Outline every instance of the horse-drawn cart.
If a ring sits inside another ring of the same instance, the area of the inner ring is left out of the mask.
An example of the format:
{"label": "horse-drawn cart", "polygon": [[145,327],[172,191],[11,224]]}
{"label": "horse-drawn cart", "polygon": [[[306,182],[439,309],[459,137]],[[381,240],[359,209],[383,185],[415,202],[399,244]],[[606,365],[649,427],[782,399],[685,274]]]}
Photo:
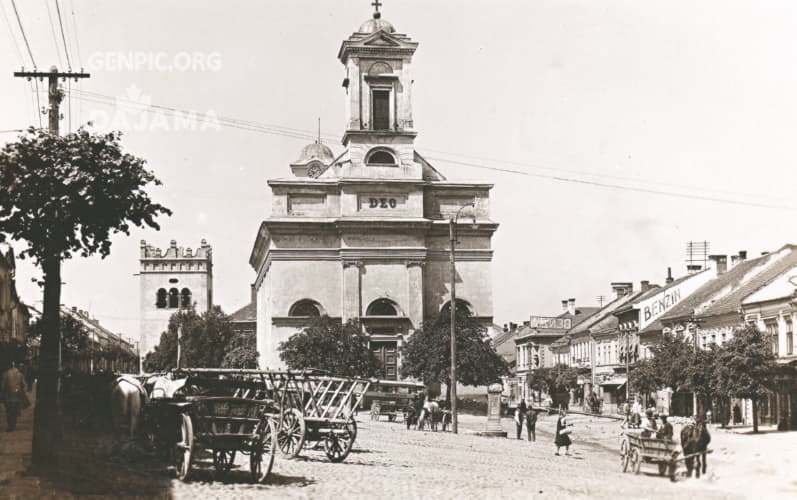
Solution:
{"label": "horse-drawn cart", "polygon": [[[658,468],[658,472],[660,476],[668,475],[671,481],[675,481],[677,464],[702,453],[702,452],[687,455],[683,455],[679,445],[675,441],[667,439],[659,439],[641,436],[641,431],[626,431],[623,435],[620,448],[621,464],[623,472],[630,470],[636,474],[640,473],[641,463],[655,464]],[[711,453],[710,449],[705,453]]]}

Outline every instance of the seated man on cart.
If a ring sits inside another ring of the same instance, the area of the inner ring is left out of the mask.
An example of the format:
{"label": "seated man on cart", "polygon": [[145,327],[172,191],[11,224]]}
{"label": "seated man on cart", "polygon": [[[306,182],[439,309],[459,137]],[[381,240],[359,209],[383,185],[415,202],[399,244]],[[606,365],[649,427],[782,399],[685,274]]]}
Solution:
{"label": "seated man on cart", "polygon": [[667,420],[667,415],[660,415],[661,425],[657,433],[657,434],[660,439],[672,441],[674,432],[673,427]]}
{"label": "seated man on cart", "polygon": [[646,438],[655,438],[658,430],[654,416],[654,413],[652,409],[648,409],[646,412],[646,418],[642,422],[641,427],[642,431],[640,434],[641,437]]}

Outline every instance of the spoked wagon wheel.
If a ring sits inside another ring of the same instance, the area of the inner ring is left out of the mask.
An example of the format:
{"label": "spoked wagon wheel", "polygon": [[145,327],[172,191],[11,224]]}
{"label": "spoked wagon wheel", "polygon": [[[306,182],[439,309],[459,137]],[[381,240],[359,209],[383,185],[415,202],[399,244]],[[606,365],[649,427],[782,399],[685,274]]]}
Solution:
{"label": "spoked wagon wheel", "polygon": [[325,452],[330,461],[335,462],[340,462],[344,460],[351,451],[356,434],[356,422],[352,419],[342,428],[343,432],[338,433],[334,432],[327,435],[324,441]]}
{"label": "spoked wagon wheel", "polygon": [[639,474],[642,460],[640,456],[639,452],[637,448],[632,448],[630,454],[631,452],[631,464],[632,470],[635,474]]}
{"label": "spoked wagon wheel", "polygon": [[228,472],[233,466],[236,454],[236,450],[213,450],[213,461],[216,472]]}
{"label": "spoked wagon wheel", "polygon": [[627,471],[629,465],[630,457],[628,449],[628,440],[623,440],[621,444],[620,451],[620,457],[622,469],[623,473]]}
{"label": "spoked wagon wheel", "polygon": [[272,469],[276,450],[279,445],[278,441],[277,424],[272,418],[263,417],[267,419],[260,437],[253,444],[253,448],[250,455],[250,471],[254,481],[261,483],[266,480]]}
{"label": "spoked wagon wheel", "polygon": [[181,414],[180,430],[181,434],[181,438],[180,442],[176,443],[173,452],[174,460],[173,464],[178,478],[183,481],[187,478],[190,471],[194,439],[192,422],[190,416],[186,414]]}
{"label": "spoked wagon wheel", "polygon": [[305,439],[306,427],[304,417],[300,410],[295,408],[291,408],[283,412],[282,417],[282,423],[278,433],[278,439],[279,447],[283,454],[292,458],[297,456],[301,450]]}

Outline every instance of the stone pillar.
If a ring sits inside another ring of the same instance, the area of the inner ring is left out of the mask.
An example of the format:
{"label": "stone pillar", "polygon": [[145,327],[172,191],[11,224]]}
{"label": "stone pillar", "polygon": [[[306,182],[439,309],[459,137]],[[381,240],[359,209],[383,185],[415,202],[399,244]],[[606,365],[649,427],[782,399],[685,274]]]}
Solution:
{"label": "stone pillar", "polygon": [[408,281],[408,309],[407,313],[411,322],[413,331],[419,328],[424,318],[423,303],[423,292],[424,288],[423,277],[423,273],[424,261],[406,261]]}
{"label": "stone pillar", "polygon": [[500,383],[493,383],[488,388],[487,417],[486,431],[477,432],[478,435],[494,437],[507,437],[507,432],[502,430],[501,423],[501,395],[503,391],[503,385]]}
{"label": "stone pillar", "polygon": [[360,274],[363,263],[359,261],[349,261],[347,260],[342,262],[343,271],[342,290],[342,301],[341,316],[344,323],[350,319],[359,318],[361,314],[361,294],[360,292],[361,278]]}

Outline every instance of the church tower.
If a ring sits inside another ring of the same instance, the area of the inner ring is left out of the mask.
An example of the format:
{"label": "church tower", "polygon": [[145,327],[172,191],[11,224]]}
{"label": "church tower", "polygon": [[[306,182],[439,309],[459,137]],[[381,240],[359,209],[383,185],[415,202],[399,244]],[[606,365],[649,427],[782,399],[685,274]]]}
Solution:
{"label": "church tower", "polygon": [[170,245],[165,251],[147,244],[145,240],[140,241],[140,267],[139,271],[140,285],[140,352],[143,357],[159,343],[161,334],[167,329],[169,319],[174,312],[193,305],[198,313],[206,312],[212,306],[212,248],[203,238],[198,249],[178,247],[176,240],[171,240]]}
{"label": "church tower", "polygon": [[342,141],[343,151],[337,155],[320,140],[303,148],[297,161],[290,165],[293,177],[268,180],[272,193],[271,215],[261,223],[249,261],[255,271],[257,346],[261,368],[284,369],[277,346],[320,315],[360,322],[382,364],[384,379],[398,378],[401,363],[400,348],[428,316],[446,309],[450,298],[449,217],[457,213],[462,216],[457,223],[457,307],[467,307],[486,327],[492,324],[491,238],[499,225],[489,219],[489,193],[493,185],[479,182],[449,181],[414,149],[417,132],[413,121],[411,92],[413,82],[410,69],[418,44],[397,30],[377,11],[343,42],[337,55],[345,70],[346,121]]}

